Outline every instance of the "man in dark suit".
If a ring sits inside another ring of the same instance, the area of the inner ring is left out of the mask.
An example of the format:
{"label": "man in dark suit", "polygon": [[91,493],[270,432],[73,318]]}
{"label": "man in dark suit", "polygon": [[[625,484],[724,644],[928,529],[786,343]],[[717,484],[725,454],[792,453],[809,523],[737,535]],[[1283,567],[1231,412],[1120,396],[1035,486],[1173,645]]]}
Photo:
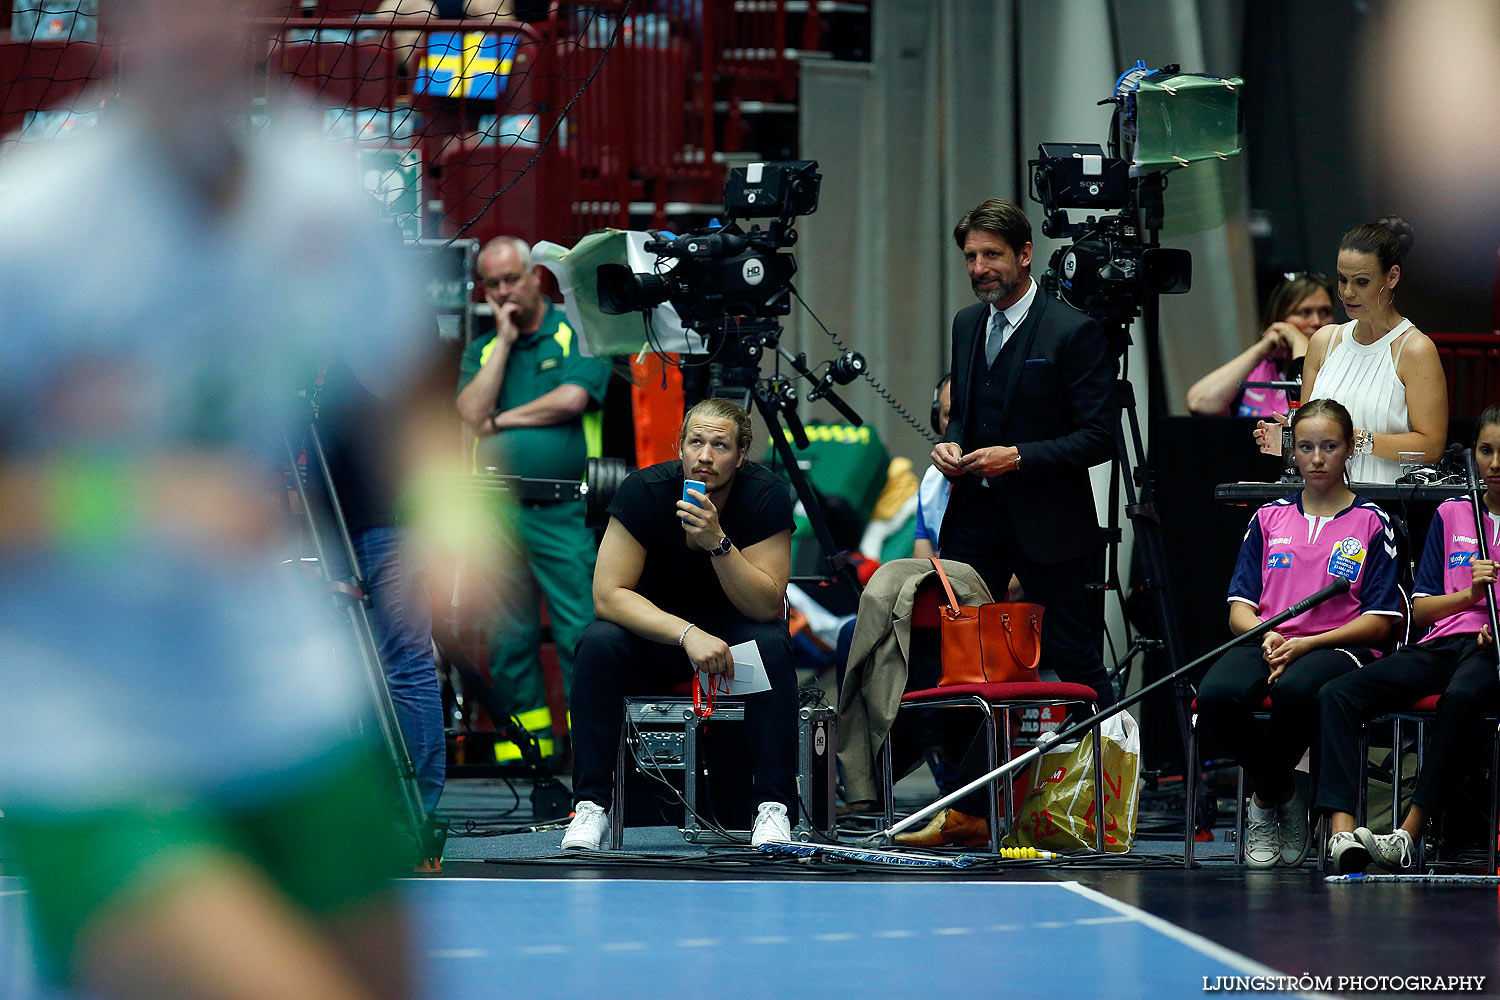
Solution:
{"label": "man in dark suit", "polygon": [[[965,214],[953,231],[979,302],[956,313],[952,333],[952,403],[946,438],[934,448],[930,460],[953,484],[940,540],[943,556],[973,565],[1000,600],[1014,572],[1029,601],[1044,606],[1041,668],[1054,670],[1061,679],[1093,686],[1102,707],[1116,701],[1094,638],[1094,608],[1085,589],[1099,530],[1088,470],[1112,456],[1114,359],[1098,322],[1041,291],[1029,275],[1032,252],[1030,223],[1018,205],[992,198]],[[903,841],[917,844],[988,842],[983,790],[938,813],[927,829]],[[965,762],[966,779],[980,776],[969,764]]]}

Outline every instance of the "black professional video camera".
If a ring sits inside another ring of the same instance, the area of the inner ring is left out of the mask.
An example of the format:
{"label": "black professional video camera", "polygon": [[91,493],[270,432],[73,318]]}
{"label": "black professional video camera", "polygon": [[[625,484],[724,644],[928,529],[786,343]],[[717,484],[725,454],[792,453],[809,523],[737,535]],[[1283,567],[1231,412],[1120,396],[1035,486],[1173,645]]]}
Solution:
{"label": "black professional video camera", "polygon": [[[1038,158],[1028,162],[1032,170],[1031,198],[1044,206],[1043,235],[1074,240],[1054,253],[1043,281],[1050,292],[1099,319],[1126,323],[1137,314],[1143,293],[1172,294],[1189,292],[1191,281],[1191,257],[1189,251],[1154,246],[1154,233],[1161,226],[1163,177],[1158,173],[1133,177],[1127,160],[1107,156],[1098,144],[1041,143]],[[1069,222],[1067,209],[1115,210],[1120,214],[1087,217],[1084,222]],[[1143,236],[1142,226],[1153,233],[1150,239]]]}
{"label": "black professional video camera", "polygon": [[[644,248],[659,257],[656,272],[639,274],[620,264],[599,265],[597,276],[599,307],[609,315],[649,309],[670,300],[685,325],[706,333],[719,329],[727,317],[763,319],[787,315],[790,310],[789,286],[797,267],[792,256],[781,251],[794,245],[798,234],[792,224],[796,217],[816,212],[821,180],[815,161],[758,163],[730,170],[725,189],[726,224],[680,236],[647,241]],[[767,230],[753,225],[747,233],[735,219],[772,218]],[[662,266],[665,261],[676,261],[668,270]]]}

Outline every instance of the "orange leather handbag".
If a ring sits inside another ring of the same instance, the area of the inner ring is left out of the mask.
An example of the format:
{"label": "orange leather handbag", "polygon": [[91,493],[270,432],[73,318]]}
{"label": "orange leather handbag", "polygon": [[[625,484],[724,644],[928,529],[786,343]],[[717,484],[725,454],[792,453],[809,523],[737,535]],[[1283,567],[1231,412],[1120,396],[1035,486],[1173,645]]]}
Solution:
{"label": "orange leather handbag", "polygon": [[940,611],[940,629],[942,652],[942,673],[939,686],[1036,680],[1041,651],[1040,639],[1044,607],[1028,603],[990,603],[977,606],[960,606],[947,576],[937,558],[930,558],[946,592],[947,604]]}

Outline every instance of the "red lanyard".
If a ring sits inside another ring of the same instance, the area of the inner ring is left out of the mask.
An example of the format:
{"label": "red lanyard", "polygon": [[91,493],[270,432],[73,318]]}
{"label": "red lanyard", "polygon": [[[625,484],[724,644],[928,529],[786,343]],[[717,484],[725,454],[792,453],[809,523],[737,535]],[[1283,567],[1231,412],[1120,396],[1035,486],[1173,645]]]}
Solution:
{"label": "red lanyard", "polygon": [[728,676],[720,674],[709,675],[709,689],[705,692],[701,684],[701,673],[695,669],[692,684],[694,711],[699,718],[707,718],[712,715],[715,709],[715,698],[718,693],[729,694],[730,683]]}

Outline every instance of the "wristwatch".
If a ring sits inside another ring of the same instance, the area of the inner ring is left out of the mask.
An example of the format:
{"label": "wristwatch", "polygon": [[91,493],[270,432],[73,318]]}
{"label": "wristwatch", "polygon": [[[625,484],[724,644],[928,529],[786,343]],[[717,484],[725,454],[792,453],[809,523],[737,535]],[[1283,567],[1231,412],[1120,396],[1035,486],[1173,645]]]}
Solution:
{"label": "wristwatch", "polygon": [[726,555],[732,550],[732,542],[726,536],[721,538],[720,542],[713,548],[708,551],[708,555],[716,557]]}

